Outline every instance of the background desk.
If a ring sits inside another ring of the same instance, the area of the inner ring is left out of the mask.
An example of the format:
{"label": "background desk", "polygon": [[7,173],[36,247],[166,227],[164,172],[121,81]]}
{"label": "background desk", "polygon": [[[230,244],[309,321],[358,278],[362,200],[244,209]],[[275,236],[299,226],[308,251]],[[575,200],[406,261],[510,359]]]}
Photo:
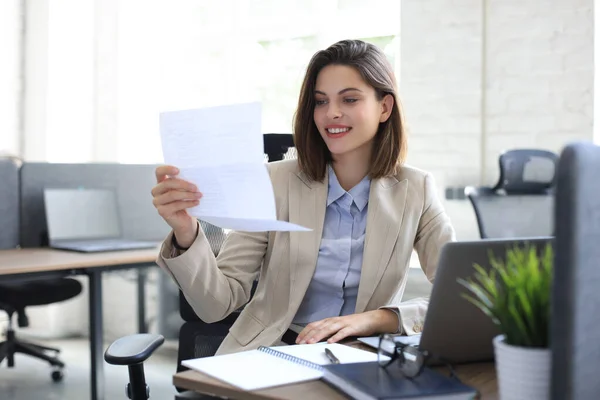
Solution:
{"label": "background desk", "polygon": [[[0,280],[16,280],[26,277],[38,278],[49,277],[58,277],[79,274],[87,275],[89,279],[89,317],[90,339],[91,373],[91,400],[104,400],[103,337],[102,300],[102,272],[111,270],[135,268],[154,266],[154,262],[158,254],[158,249],[141,250],[95,253],[90,254],[64,251],[45,248],[0,250]],[[144,307],[145,289],[145,269],[140,269],[138,273],[138,328],[140,332],[145,332],[145,311]]]}
{"label": "background desk", "polygon": [[[175,374],[173,378],[174,385],[185,389],[203,393],[209,393],[234,399],[251,400],[271,400],[275,399],[298,400],[311,399],[348,400],[345,396],[323,381],[313,381],[260,390],[251,392],[246,392],[233,386],[229,385],[200,372],[190,370]],[[455,370],[457,374],[464,383],[475,388],[480,392],[482,400],[498,400],[495,366],[491,361],[487,363],[475,363],[456,366]],[[371,351],[372,349],[354,342],[349,345]]]}

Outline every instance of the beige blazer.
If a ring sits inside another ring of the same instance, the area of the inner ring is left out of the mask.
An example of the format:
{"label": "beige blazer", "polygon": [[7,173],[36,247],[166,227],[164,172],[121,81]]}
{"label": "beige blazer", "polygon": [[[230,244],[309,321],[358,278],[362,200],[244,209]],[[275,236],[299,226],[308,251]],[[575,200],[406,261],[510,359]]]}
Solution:
{"label": "beige blazer", "polygon": [[[229,234],[218,256],[214,256],[201,228],[196,240],[187,251],[174,257],[171,246],[172,232],[164,241],[157,263],[172,276],[199,317],[207,323],[219,321],[248,302],[253,281],[258,278],[258,287],[252,299],[243,310],[219,348],[217,355],[276,344],[290,325],[302,301],[315,270],[323,228],[328,190],[327,177],[324,182],[312,182],[299,169],[295,159],[268,164],[276,200],[277,218],[311,228],[310,232],[263,232],[259,233],[233,232]],[[433,282],[441,248],[446,242],[454,240],[454,231],[437,195],[437,188],[430,174],[408,166],[403,166],[397,175],[375,180],[371,182],[362,268],[355,313],[391,306],[398,309],[403,333],[410,335],[421,331],[427,306],[427,298],[415,299],[408,302],[401,302],[408,275],[407,271],[413,247],[417,251],[422,268],[429,280]]]}

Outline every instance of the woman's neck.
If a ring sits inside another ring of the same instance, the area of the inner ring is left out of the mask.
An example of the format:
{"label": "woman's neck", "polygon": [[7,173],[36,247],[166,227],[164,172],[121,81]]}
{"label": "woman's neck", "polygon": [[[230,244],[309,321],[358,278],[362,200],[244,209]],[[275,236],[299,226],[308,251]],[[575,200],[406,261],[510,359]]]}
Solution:
{"label": "woman's neck", "polygon": [[341,156],[335,157],[332,166],[340,185],[344,190],[348,191],[354,187],[368,174],[370,158],[360,154],[353,153],[351,154],[346,154]]}

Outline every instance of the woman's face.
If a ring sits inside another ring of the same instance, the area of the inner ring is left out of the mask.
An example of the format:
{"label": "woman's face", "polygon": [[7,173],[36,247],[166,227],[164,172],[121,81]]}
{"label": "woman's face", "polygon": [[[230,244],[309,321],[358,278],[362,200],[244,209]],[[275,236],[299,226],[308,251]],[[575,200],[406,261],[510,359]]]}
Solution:
{"label": "woman's face", "polygon": [[373,139],[381,122],[385,122],[391,113],[394,98],[390,95],[386,95],[381,101],[377,99],[375,89],[364,81],[357,70],[352,67],[341,65],[330,65],[323,68],[318,74],[314,94],[315,98],[314,121],[321,135],[333,157],[337,159],[341,156],[352,153],[360,153],[370,157]]}

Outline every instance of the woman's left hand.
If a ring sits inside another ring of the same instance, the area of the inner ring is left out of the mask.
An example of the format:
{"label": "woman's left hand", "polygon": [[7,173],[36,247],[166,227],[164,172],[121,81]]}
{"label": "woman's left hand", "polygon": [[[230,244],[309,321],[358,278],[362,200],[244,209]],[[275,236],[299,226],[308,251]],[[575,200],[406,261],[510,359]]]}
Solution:
{"label": "woman's left hand", "polygon": [[309,344],[319,342],[326,338],[328,343],[334,343],[350,336],[370,336],[381,333],[393,333],[397,331],[399,325],[397,316],[394,311],[386,309],[379,309],[361,313],[344,316],[328,318],[308,324],[299,334],[296,340],[296,344]]}

